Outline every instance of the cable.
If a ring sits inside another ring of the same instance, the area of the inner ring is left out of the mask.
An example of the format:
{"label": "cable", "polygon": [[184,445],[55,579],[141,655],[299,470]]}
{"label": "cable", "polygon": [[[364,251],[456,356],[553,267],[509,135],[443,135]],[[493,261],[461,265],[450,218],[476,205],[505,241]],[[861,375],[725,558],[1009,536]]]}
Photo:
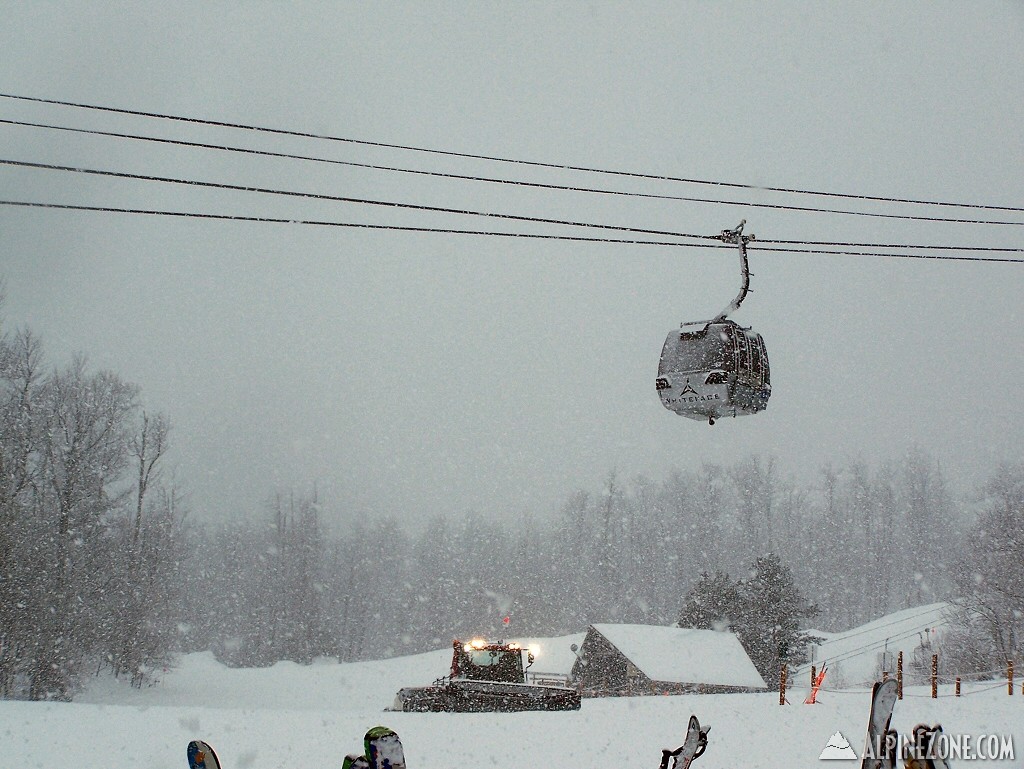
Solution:
{"label": "cable", "polygon": [[[752,190],[811,195],[846,199],[1016,212],[1024,212],[1024,208],[998,205],[966,203],[818,191],[795,188],[756,185],[668,176],[526,160],[357,139],[293,130],[272,128],[224,121],[219,121],[59,100],[0,93],[0,98],[136,116],[289,136],[331,141],[455,157],[554,169],[652,180],[676,182]],[[1005,222],[991,222],[1002,224],[1017,224]]]}
{"label": "cable", "polygon": [[[955,697],[969,696],[986,692],[1005,687],[1006,682],[1001,682],[993,685],[978,689],[973,689],[964,691],[959,695],[952,693],[939,694],[935,697],[932,697],[931,694],[917,694],[910,692],[905,692],[904,698],[915,699],[931,699]],[[926,684],[919,684],[916,686],[923,686]]]}
{"label": "cable", "polygon": [[[822,657],[825,664],[835,663],[858,655],[862,652],[885,646],[891,641],[903,639],[930,629],[933,625],[927,625],[909,629],[881,639],[876,639],[862,646],[847,650],[831,657]],[[885,628],[905,623],[926,616],[934,614],[935,607],[906,616],[897,618],[883,624],[870,626],[840,634],[823,642],[818,649],[822,651],[826,643],[843,642],[861,635],[876,633]],[[815,662],[808,662],[794,669],[801,672],[810,667]]]}
{"label": "cable", "polygon": [[[898,254],[879,252],[874,252],[839,250],[787,248],[772,249],[758,248],[759,253],[802,253],[824,255],[839,255],[890,258],[899,258],[929,260],[1000,263],[1024,263],[1024,259],[1017,259],[1010,257],[991,257],[945,256],[938,254],[910,254],[906,253]],[[1015,251],[1020,249],[1005,249]]]}
{"label": "cable", "polygon": [[[719,236],[700,235],[670,231],[612,225],[490,212],[340,196],[168,177],[4,159],[0,159],[0,164],[18,167],[95,175],[117,178],[276,195],[367,205],[390,207],[450,214],[486,217],[526,222],[630,232],[639,234],[710,240],[718,240]],[[790,253],[806,253],[826,255],[843,255],[917,259],[944,259],[954,261],[983,261],[1008,263],[1020,261],[1012,258],[992,258],[957,256],[943,256],[931,254],[893,254],[873,252],[790,248],[760,248],[762,252],[782,251]],[[968,247],[959,250],[974,250],[1020,252],[1024,249],[980,247],[976,249]],[[757,241],[767,243],[798,243],[801,241]],[[927,246],[905,246],[927,250]]]}
{"label": "cable", "polygon": [[[861,695],[870,693],[873,690],[866,688],[834,688],[823,686],[818,691],[833,694],[854,694]],[[965,697],[1005,687],[1007,682],[1003,681],[993,685],[978,689],[967,689],[963,690],[961,696]],[[905,686],[904,699],[933,699],[930,693],[926,694],[916,694],[908,690],[914,687],[921,688],[928,686],[928,684],[914,684],[909,686]],[[937,694],[937,698],[956,697],[956,693]],[[794,687],[798,686],[794,683]]]}
{"label": "cable", "polygon": [[1024,247],[997,247],[975,246],[930,245],[910,244],[870,243],[823,241],[813,241],[762,239],[757,240],[758,245],[769,244],[819,246],[848,247],[859,248],[888,248],[963,251],[1010,252],[1024,252]]}
{"label": "cable", "polygon": [[[732,248],[730,245],[718,243],[686,243],[674,241],[667,241],[540,234],[392,225],[377,225],[319,220],[170,211],[102,206],[93,206],[10,200],[0,200],[0,205],[113,213],[195,218],[201,219],[340,227],[415,232],[453,234],[616,244],[700,248]],[[934,259],[942,261],[962,261],[1024,264],[1024,259],[948,257],[899,253],[889,254],[873,254],[857,252],[829,252],[809,250],[805,253],[842,253],[855,256],[871,256],[901,259]]]}
{"label": "cable", "polygon": [[109,137],[215,150],[339,165],[351,167],[427,176],[450,179],[482,182],[556,190],[690,202],[701,202],[687,197],[544,183],[414,169],[288,153],[277,152],[232,146],[98,130],[12,120],[0,118],[0,124],[38,128]]}
{"label": "cable", "polygon": [[[925,616],[932,614],[938,610],[934,608],[930,608],[913,614],[893,619],[891,621],[878,625],[872,623],[868,623],[869,626],[837,634],[844,640],[868,633],[874,633],[881,629],[895,625],[900,624]],[[834,636],[832,640],[837,640]]]}
{"label": "cable", "polygon": [[544,189],[685,202],[716,203],[735,205],[746,205],[740,202],[616,190],[569,185],[533,182],[399,167],[261,150],[232,146],[98,130],[12,120],[0,118],[0,124],[53,130],[190,147],[331,164],[360,168],[467,181],[472,181]]}
{"label": "cable", "polygon": [[467,230],[413,226],[381,225],[333,221],[235,215],[98,206],[7,200],[0,200],[0,205],[22,207],[175,217],[248,222],[324,226],[363,229],[452,234],[601,243],[697,248],[732,248],[728,245],[717,243],[685,243],[673,241],[659,241],[525,233]]}
{"label": "cable", "polygon": [[890,214],[761,203],[613,190],[580,186],[533,182],[433,171],[323,158],[312,156],[251,149],[231,146],[97,130],[5,119],[0,119],[0,124],[38,128],[214,150],[333,164],[361,168],[442,178],[545,189],[629,197],[709,204],[730,205],[881,218],[973,224],[1024,226],[1024,222],[1015,222]]}
{"label": "cable", "polygon": [[884,648],[891,642],[904,640],[920,634],[929,628],[916,628],[918,629],[909,630],[894,634],[883,639],[870,642],[860,647],[843,652],[830,657],[823,657],[824,664],[833,664],[847,660],[860,655],[864,652]]}
{"label": "cable", "polygon": [[118,178],[274,195],[297,197],[338,202],[425,211],[440,213],[494,218],[526,222],[601,229],[655,235],[706,240],[719,240],[720,236],[709,236],[622,226],[525,216],[519,215],[451,208],[313,193],[167,177],[21,161],[8,159],[0,159],[0,164],[19,167],[96,175]]}

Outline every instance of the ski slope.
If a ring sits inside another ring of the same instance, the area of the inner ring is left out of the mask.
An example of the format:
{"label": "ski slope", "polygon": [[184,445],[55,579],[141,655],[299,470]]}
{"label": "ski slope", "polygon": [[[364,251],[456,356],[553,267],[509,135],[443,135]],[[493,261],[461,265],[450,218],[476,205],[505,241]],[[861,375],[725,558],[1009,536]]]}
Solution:
{"label": "ski slope", "polygon": [[[96,678],[74,703],[0,702],[0,768],[108,769],[112,766],[140,769],[185,768],[185,746],[190,739],[202,738],[214,745],[226,769],[338,769],[344,754],[360,749],[363,732],[377,724],[389,725],[402,736],[410,769],[540,769],[552,766],[657,769],[661,749],[679,745],[690,713],[712,727],[707,751],[695,764],[698,769],[741,766],[745,769],[797,769],[823,766],[818,758],[838,730],[859,753],[863,745],[869,697],[865,688],[846,692],[822,692],[817,705],[802,705],[806,688],[789,690],[790,705],[779,706],[777,693],[585,699],[581,711],[549,713],[467,714],[385,712],[399,686],[425,684],[446,671],[451,654],[449,650],[380,661],[341,664],[325,661],[306,666],[283,662],[266,669],[228,669],[207,653],[186,655],[175,669],[164,672],[158,685],[137,691],[109,678]],[[993,767],[1024,766],[1024,695],[1007,696],[1005,683],[994,688],[992,682],[965,688],[965,696],[955,699],[943,687],[940,699],[931,700],[924,689],[910,689],[896,706],[892,725],[904,732],[920,721],[941,722],[950,733],[1009,735],[1016,760],[982,762]],[[521,639],[541,646],[536,668],[556,672],[572,662],[568,646],[581,635],[551,639]],[[853,760],[824,763],[824,767],[858,766]]]}
{"label": "ski slope", "polygon": [[944,615],[948,607],[948,603],[940,602],[898,611],[853,629],[837,633],[811,631],[825,640],[812,650],[811,662],[793,671],[797,681],[807,679],[811,663],[819,667],[824,661],[829,668],[828,681],[841,681],[846,685],[866,685],[874,680],[880,669],[880,657],[886,652],[893,660],[900,650],[904,652],[905,660],[909,660],[912,651],[924,641],[934,643],[938,641],[937,633],[947,626]]}

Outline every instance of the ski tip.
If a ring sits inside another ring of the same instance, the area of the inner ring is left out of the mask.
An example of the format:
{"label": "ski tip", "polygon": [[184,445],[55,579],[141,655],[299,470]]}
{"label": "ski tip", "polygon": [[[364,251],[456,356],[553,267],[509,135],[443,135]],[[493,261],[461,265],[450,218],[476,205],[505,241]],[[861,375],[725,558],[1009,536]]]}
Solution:
{"label": "ski tip", "polygon": [[872,693],[875,694],[883,690],[889,690],[896,691],[898,684],[897,678],[887,678],[875,682],[872,688]]}
{"label": "ski tip", "polygon": [[369,769],[369,762],[364,755],[356,754],[347,754],[343,760],[342,769]]}
{"label": "ski tip", "polygon": [[194,740],[188,743],[187,752],[187,756],[189,769],[221,769],[220,762],[213,748],[207,743],[201,740]]}

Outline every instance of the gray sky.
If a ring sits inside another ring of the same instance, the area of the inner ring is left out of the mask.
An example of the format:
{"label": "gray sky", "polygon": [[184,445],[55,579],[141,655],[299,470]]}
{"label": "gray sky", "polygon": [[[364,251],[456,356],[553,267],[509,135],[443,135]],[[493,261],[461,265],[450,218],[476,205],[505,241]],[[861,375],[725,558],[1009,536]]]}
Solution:
{"label": "gray sky", "polygon": [[[775,456],[784,472],[801,473],[857,455],[879,465],[918,445],[935,454],[954,475],[974,481],[994,462],[1021,460],[1022,266],[751,252],[752,292],[735,319],[764,334],[775,387],[766,413],[706,426],[665,411],[653,387],[661,345],[670,328],[713,315],[735,295],[739,282],[736,252],[175,219],[0,207],[0,275],[7,279],[7,325],[28,325],[42,336],[51,363],[65,363],[75,351],[141,385],[147,408],[167,412],[174,426],[172,462],[198,514],[250,514],[277,488],[318,486],[332,507],[370,513],[551,513],[575,488],[597,488],[612,467],[624,478],[757,454]],[[1024,5],[1017,2],[808,3],[246,3],[104,4],[0,2],[0,92],[505,157],[760,185],[1015,206],[1024,206]],[[771,239],[1022,246],[1024,228],[933,223],[542,191],[0,126],[2,158],[713,235],[747,218],[747,232]],[[198,126],[0,99],[0,117],[450,172],[729,200],[1022,221],[1024,215],[843,201],[595,176]],[[556,228],[0,167],[0,198],[360,222],[555,233]]]}

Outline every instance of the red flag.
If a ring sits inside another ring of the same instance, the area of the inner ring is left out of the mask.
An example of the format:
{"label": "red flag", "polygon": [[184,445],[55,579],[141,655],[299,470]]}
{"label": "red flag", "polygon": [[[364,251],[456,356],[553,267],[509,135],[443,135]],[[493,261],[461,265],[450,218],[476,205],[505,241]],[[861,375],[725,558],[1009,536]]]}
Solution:
{"label": "red flag", "polygon": [[816,704],[816,697],[821,686],[826,673],[826,666],[823,664],[814,681],[812,687],[812,689],[808,696],[805,700],[805,704]]}

